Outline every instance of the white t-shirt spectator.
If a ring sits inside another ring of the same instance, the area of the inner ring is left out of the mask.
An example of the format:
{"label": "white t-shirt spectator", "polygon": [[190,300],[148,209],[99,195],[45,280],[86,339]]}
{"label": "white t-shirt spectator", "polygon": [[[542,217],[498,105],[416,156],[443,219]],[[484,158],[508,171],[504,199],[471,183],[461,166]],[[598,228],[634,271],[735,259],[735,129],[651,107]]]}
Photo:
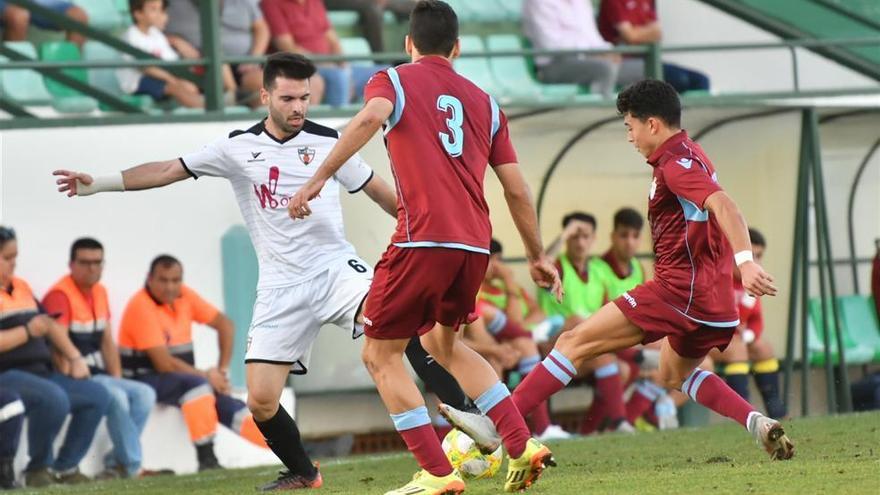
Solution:
{"label": "white t-shirt spectator", "polygon": [[[167,38],[161,30],[155,27],[150,27],[146,33],[142,32],[137,26],[130,26],[123,35],[123,39],[131,45],[154,56],[163,60],[170,61],[178,60],[179,56],[170,45]],[[117,75],[121,89],[128,94],[134,93],[137,89],[143,73],[135,68],[123,68],[118,70]],[[124,55],[125,59],[130,60],[134,57]]]}
{"label": "white t-shirt spectator", "polygon": [[[522,18],[524,34],[528,37],[535,49],[544,50],[587,49],[598,49],[608,48],[612,45],[604,40],[598,30],[591,1],[577,0],[526,0],[523,5]],[[535,58],[536,65],[545,65],[551,61],[551,57],[544,56]]]}

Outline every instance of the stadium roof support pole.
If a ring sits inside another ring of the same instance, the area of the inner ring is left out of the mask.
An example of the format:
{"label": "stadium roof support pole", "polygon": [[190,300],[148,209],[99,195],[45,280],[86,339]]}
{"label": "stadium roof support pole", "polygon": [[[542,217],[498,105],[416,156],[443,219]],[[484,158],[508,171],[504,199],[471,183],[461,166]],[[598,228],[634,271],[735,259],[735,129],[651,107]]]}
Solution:
{"label": "stadium roof support pole", "polygon": [[837,402],[833,362],[833,358],[831,354],[830,319],[827,302],[828,296],[825,266],[827,259],[822,237],[824,233],[823,227],[820,223],[818,211],[823,206],[819,202],[818,197],[819,193],[816,174],[813,140],[818,138],[810,124],[813,114],[810,109],[803,109],[802,114],[802,137],[801,160],[807,162],[810,167],[811,184],[813,188],[813,197],[814,205],[813,212],[816,225],[817,262],[820,294],[820,302],[822,321],[817,323],[821,326],[821,332],[823,341],[824,363],[826,382],[827,406],[829,415],[835,413],[837,409]]}
{"label": "stadium roof support pole", "polygon": [[[786,345],[783,398],[787,408],[791,411],[790,402],[791,383],[793,371],[798,311],[798,289],[803,282],[806,286],[806,281],[801,282],[802,266],[807,263],[808,245],[805,241],[806,213],[808,206],[806,197],[808,168],[802,157],[799,162],[795,204],[795,231],[793,239],[791,277],[789,301],[789,308]],[[802,381],[802,415],[807,416],[807,403],[804,399],[806,378]],[[809,370],[808,360],[809,362],[808,350],[802,350],[802,356],[803,370]],[[805,338],[803,342],[807,342]]]}
{"label": "stadium roof support pole", "polygon": [[649,50],[645,57],[645,78],[649,79],[664,80],[661,49],[659,43],[653,43],[649,45]]}
{"label": "stadium roof support pole", "polygon": [[[817,112],[814,107],[805,111],[810,135],[813,172],[813,179],[818,251],[820,255],[820,283],[822,279],[821,275],[823,270],[827,271],[831,313],[834,324],[834,331],[837,348],[837,379],[835,383],[838,388],[840,400],[837,405],[837,412],[850,412],[852,408],[851,395],[846,365],[844,342],[842,334],[844,330],[839,310],[836,287],[836,281],[831,244],[824,184],[819,137]],[[827,315],[825,318],[826,336],[829,328]],[[823,307],[825,299],[825,294],[823,289]],[[828,314],[826,309],[823,314]]]}
{"label": "stadium roof support pole", "polygon": [[202,50],[204,57],[208,60],[202,86],[205,96],[206,111],[223,111],[223,96],[222,67],[224,62],[219,35],[220,17],[219,2],[209,1],[200,3],[200,15],[202,42]]}
{"label": "stadium roof support pole", "polygon": [[13,102],[2,97],[0,97],[0,109],[6,112],[15,117],[21,117],[34,118],[35,116],[29,112],[23,107]]}
{"label": "stadium roof support pole", "polygon": [[850,258],[854,291],[857,295],[861,293],[859,284],[858,273],[858,262],[856,256],[854,225],[854,213],[855,195],[862,176],[867,166],[880,146],[880,138],[878,138],[870,148],[861,163],[858,169],[850,189],[848,201],[848,230]]}

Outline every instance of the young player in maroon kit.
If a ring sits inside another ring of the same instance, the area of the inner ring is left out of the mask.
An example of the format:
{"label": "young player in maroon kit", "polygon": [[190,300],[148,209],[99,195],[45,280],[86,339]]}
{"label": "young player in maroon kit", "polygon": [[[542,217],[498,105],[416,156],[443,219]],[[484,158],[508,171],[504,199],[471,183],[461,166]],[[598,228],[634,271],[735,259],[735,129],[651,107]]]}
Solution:
{"label": "young player in maroon kit", "polygon": [[[551,395],[565,387],[574,375],[578,365],[601,354],[663,339],[659,371],[665,386],[681,390],[702,405],[743,425],[774,459],[790,459],[795,451],[780,423],[758,412],[715,374],[697,367],[711,349],[726,349],[739,322],[735,300],[731,259],[738,265],[743,288],[754,297],[777,294],[772,277],[754,262],[747,225],[737,206],[718,184],[714,166],[702,150],[680,127],[681,105],[674,88],[661,81],[647,80],[633,84],[618,95],[617,109],[623,115],[628,139],[653,167],[653,179],[649,192],[649,215],[656,259],[655,278],[627,292],[601,309],[571,331],[561,334],[553,351],[516,389],[513,400],[524,415]],[[492,435],[475,416],[443,407],[447,419],[480,442],[492,442]]]}
{"label": "young player in maroon kit", "polygon": [[456,338],[457,326],[472,319],[477,295],[488,263],[491,228],[482,182],[488,162],[499,179],[516,225],[524,241],[532,278],[561,298],[559,275],[543,254],[534,207],[511,144],[505,116],[491,97],[453,70],[451,60],[459,53],[457,16],[444,1],[422,0],[413,9],[406,46],[413,62],[375,74],[365,89],[365,104],[311,180],[290,199],[289,212],[296,220],[310,215],[309,203],[341,165],[368,141],[383,124],[398,193],[398,226],[389,246],[378,264],[364,311],[366,340],[362,356],[396,427],[422,468],[409,484],[388,494],[434,494],[461,493],[465,485],[448,461],[431,426],[424,400],[401,360],[411,336],[418,334],[426,351],[458,380],[464,391],[493,422],[501,436],[510,459],[505,491],[525,490],[552,460],[551,451],[532,438],[508,391],[486,361]]}

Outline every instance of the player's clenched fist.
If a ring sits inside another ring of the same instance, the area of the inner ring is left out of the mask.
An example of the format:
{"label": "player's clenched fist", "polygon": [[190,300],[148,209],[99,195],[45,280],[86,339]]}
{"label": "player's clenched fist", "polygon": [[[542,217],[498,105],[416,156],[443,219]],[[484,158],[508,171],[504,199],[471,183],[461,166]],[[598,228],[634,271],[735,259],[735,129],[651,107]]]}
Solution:
{"label": "player's clenched fist", "polygon": [[552,293],[560,303],[564,294],[562,289],[561,280],[558,272],[554,264],[545,257],[542,257],[534,261],[530,262],[529,267],[530,274],[532,278],[538,286],[546,289]]}

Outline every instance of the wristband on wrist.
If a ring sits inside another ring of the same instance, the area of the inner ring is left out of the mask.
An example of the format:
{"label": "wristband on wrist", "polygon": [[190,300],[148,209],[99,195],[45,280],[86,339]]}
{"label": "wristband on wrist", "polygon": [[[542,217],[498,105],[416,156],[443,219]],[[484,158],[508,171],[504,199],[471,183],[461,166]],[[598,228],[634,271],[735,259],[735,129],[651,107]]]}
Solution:
{"label": "wristband on wrist", "polygon": [[109,192],[116,191],[121,192],[125,190],[122,172],[118,172],[113,174],[96,177],[93,180],[92,184],[86,185],[77,180],[77,196],[86,196],[101,192]]}
{"label": "wristband on wrist", "polygon": [[735,260],[736,266],[740,266],[744,263],[749,261],[753,261],[753,254],[751,250],[745,250],[739,252],[735,254],[734,258]]}

